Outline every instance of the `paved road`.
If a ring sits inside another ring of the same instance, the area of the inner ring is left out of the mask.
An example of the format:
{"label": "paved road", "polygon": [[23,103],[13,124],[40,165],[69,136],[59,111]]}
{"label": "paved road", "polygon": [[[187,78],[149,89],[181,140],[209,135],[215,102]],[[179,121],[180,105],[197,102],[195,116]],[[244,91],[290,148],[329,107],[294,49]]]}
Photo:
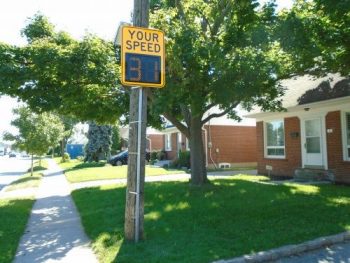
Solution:
{"label": "paved road", "polygon": [[340,244],[325,248],[312,251],[299,255],[281,259],[275,263],[350,263],[350,242]]}
{"label": "paved road", "polygon": [[18,179],[21,175],[27,171],[30,166],[30,158],[24,158],[18,157],[14,158],[10,158],[7,156],[0,156],[0,191],[1,191],[3,187],[4,187],[13,181]]}

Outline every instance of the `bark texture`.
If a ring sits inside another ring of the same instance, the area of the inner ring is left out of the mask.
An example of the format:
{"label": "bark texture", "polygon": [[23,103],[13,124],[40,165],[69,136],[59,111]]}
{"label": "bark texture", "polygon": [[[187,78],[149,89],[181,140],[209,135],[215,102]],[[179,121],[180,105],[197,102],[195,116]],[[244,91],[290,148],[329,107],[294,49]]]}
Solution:
{"label": "bark texture", "polygon": [[191,160],[191,184],[197,186],[201,186],[207,182],[207,177],[205,157],[204,146],[203,142],[202,129],[202,123],[200,117],[191,117],[190,134],[190,138]]}

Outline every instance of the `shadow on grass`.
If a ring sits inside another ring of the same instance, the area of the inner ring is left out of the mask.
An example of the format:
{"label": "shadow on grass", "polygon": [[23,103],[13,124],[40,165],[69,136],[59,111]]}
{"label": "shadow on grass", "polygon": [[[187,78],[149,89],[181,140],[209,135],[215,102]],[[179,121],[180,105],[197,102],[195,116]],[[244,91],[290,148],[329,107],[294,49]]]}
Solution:
{"label": "shadow on grass", "polygon": [[266,185],[237,179],[231,180],[215,180],[212,184],[197,188],[189,187],[187,183],[177,182],[147,183],[145,187],[145,240],[135,245],[123,241],[125,187],[106,189],[93,188],[74,191],[73,196],[82,217],[84,228],[92,240],[102,262],[208,262],[224,258],[228,258],[290,244],[298,243],[326,235],[338,233],[350,228],[350,187],[327,185],[317,186],[273,185]]}
{"label": "shadow on grass", "polygon": [[[42,166],[37,165],[39,166],[34,166],[33,169],[34,172],[39,171],[47,170],[49,168]],[[26,171],[31,172],[31,168],[30,168]]]}
{"label": "shadow on grass", "polygon": [[71,171],[83,169],[87,168],[98,167],[104,167],[106,164],[106,162],[104,161],[100,162],[94,162],[88,163],[90,162],[82,163],[78,164],[71,168],[65,170],[66,172]]}
{"label": "shadow on grass", "polygon": [[7,186],[5,190],[7,192],[22,189],[35,187],[39,187],[38,186],[43,175],[42,173],[34,173],[32,177],[29,172],[28,174],[27,174],[23,176],[19,179],[12,182]]}
{"label": "shadow on grass", "polygon": [[27,176],[23,178],[17,180],[11,183],[10,186],[15,186],[19,184],[26,184],[30,182],[39,181],[41,178],[41,174],[40,176],[36,175],[32,176],[28,175],[30,176]]}
{"label": "shadow on grass", "polygon": [[25,228],[34,200],[30,199],[14,199],[12,200],[0,200],[0,262],[12,262],[20,239],[24,232]]}

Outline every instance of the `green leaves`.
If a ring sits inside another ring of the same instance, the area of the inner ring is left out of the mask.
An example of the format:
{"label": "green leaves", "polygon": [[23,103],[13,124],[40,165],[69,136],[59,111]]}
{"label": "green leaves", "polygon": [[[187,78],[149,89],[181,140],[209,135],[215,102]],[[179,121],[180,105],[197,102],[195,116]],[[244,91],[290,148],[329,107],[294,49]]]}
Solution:
{"label": "green leaves", "polygon": [[54,27],[49,21],[46,17],[39,13],[37,13],[33,18],[29,19],[27,26],[21,31],[22,35],[26,37],[29,43],[30,43],[38,39],[48,38],[52,38],[54,35]]}
{"label": "green leaves", "polygon": [[313,1],[297,1],[292,10],[281,15],[279,19],[279,25],[277,29],[277,38],[280,42],[285,52],[289,53],[292,58],[293,56],[296,71],[304,73],[305,72],[318,75],[332,72],[347,75],[349,74],[350,52],[350,1],[337,1],[337,2],[325,0],[315,0]]}
{"label": "green leaves", "polygon": [[88,35],[81,41],[74,40],[65,32],[56,33],[52,24],[43,15],[36,15],[29,23],[22,32],[28,39],[28,45],[23,47],[13,47],[0,42],[0,93],[16,96],[28,104],[30,108],[36,112],[55,111],[61,114],[73,116],[82,121],[93,120],[100,122],[115,122],[127,108],[126,95],[123,89],[118,83],[120,71],[119,66],[115,63],[114,50],[112,43],[103,40],[93,35]]}
{"label": "green leaves", "polygon": [[162,29],[166,32],[167,43],[166,47],[167,55],[167,85],[164,90],[169,90],[169,92],[156,91],[152,109],[158,114],[169,112],[181,120],[185,120],[184,112],[189,112],[194,116],[203,116],[206,111],[215,104],[235,117],[234,107],[240,103],[249,110],[255,103],[266,109],[280,109],[278,98],[283,92],[278,85],[278,80],[290,76],[294,65],[290,61],[292,57],[288,53],[284,52],[274,36],[277,18],[274,4],[268,4],[260,8],[257,1],[244,0],[246,1],[223,0],[209,1],[198,0],[194,1],[177,1],[174,6],[166,6],[154,12],[151,18],[152,26]]}
{"label": "green leaves", "polygon": [[50,147],[57,145],[59,141],[63,138],[64,132],[64,126],[59,117],[55,115],[49,113],[37,114],[33,113],[29,108],[25,107],[21,107],[14,109],[14,114],[18,116],[10,123],[18,129],[18,135],[13,135],[7,132],[4,137],[5,140],[14,141],[14,145],[18,148],[27,152],[31,154],[39,155],[40,156],[46,153]]}

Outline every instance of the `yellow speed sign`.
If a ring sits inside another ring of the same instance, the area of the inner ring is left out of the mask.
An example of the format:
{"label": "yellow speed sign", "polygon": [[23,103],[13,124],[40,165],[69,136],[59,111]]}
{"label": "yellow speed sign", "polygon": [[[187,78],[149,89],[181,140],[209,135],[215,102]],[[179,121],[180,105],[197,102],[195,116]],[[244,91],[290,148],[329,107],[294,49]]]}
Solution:
{"label": "yellow speed sign", "polygon": [[162,88],[165,84],[165,58],[164,37],[164,33],[159,30],[142,28],[130,26],[123,26],[122,31],[121,48],[122,77],[121,81],[123,85],[130,86],[155,87]]}

